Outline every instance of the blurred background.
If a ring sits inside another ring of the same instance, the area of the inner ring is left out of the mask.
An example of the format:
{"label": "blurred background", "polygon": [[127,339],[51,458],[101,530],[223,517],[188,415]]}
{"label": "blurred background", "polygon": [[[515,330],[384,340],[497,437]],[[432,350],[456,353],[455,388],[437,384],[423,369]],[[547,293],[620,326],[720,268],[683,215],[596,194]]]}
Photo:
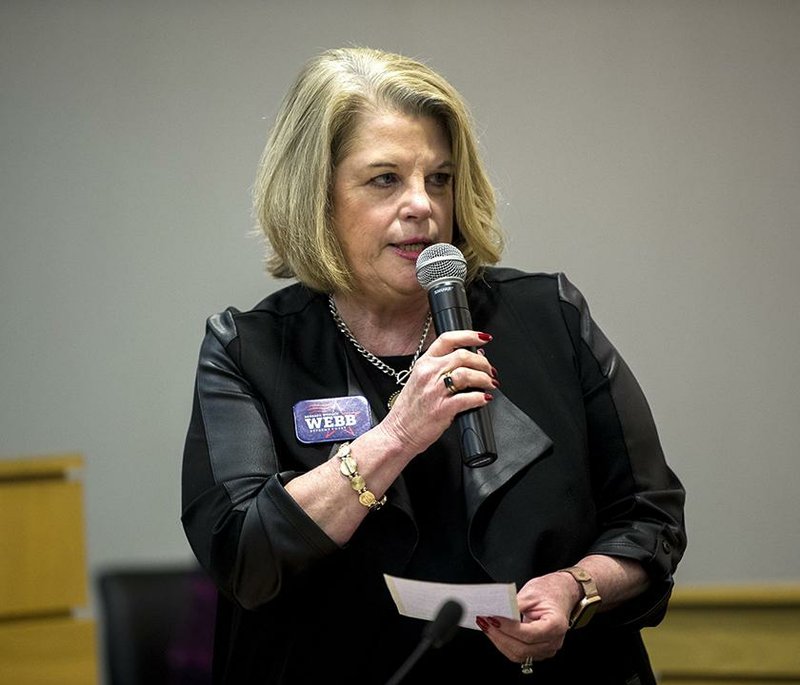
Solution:
{"label": "blurred background", "polygon": [[356,43],[400,52],[426,61],[450,80],[470,103],[510,244],[502,264],[534,271],[564,271],[588,298],[593,315],[632,367],[649,399],[669,461],[686,486],[689,547],[678,575],[679,584],[780,582],[800,579],[800,536],[796,503],[800,450],[800,267],[800,3],[787,0],[566,1],[520,0],[335,1],[72,0],[68,2],[4,0],[0,6],[0,459],[68,452],[82,454],[88,572],[114,565],[189,562],[192,556],[179,525],[181,452],[190,411],[195,364],[206,317],[230,305],[246,309],[283,284],[264,275],[262,242],[251,233],[250,189],[266,135],[283,95],[304,61],[326,48]]}

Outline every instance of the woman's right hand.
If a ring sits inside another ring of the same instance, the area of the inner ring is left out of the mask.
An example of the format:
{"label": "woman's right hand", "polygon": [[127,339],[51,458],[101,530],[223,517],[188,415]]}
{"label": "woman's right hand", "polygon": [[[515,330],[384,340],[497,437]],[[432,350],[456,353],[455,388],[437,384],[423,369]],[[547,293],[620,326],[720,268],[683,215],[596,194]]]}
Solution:
{"label": "woman's right hand", "polygon": [[[493,338],[489,334],[467,330],[445,332],[437,337],[424,354],[419,357],[406,383],[387,416],[379,425],[389,439],[396,441],[410,451],[412,457],[426,450],[451,424],[458,413],[484,406],[492,400],[491,391],[498,387],[496,373],[481,348]],[[456,392],[449,390],[443,379],[448,371]],[[470,351],[467,347],[479,348],[479,353]]]}
{"label": "woman's right hand", "polygon": [[[486,405],[491,399],[490,391],[497,387],[493,368],[484,355],[462,348],[472,346],[479,348],[491,340],[491,336],[473,331],[454,331],[440,335],[417,361],[405,385],[385,419],[376,426],[351,442],[351,449],[360,474],[376,498],[380,499],[407,464],[439,438],[458,413]],[[289,481],[284,488],[314,521],[340,546],[346,543],[368,512],[354,495],[352,487],[342,476],[338,459],[329,459],[318,467]],[[449,370],[458,393],[449,391],[442,378]]]}

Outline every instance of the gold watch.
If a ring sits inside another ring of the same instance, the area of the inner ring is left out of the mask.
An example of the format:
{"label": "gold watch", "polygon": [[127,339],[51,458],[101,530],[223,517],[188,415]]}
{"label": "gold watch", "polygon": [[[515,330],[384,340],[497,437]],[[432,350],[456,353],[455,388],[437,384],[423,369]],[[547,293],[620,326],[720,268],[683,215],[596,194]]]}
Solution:
{"label": "gold watch", "polygon": [[566,568],[559,570],[570,574],[581,586],[584,592],[584,596],[575,607],[572,612],[569,619],[569,627],[576,629],[583,627],[589,622],[596,612],[602,601],[597,589],[596,585],[590,574],[584,569],[577,566]]}

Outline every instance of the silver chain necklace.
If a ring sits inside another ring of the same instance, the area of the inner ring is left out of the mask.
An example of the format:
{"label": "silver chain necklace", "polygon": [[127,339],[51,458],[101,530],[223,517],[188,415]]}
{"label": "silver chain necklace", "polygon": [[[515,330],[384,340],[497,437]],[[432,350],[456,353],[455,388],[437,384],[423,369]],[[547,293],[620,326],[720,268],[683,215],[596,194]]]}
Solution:
{"label": "silver chain necklace", "polygon": [[[334,321],[339,329],[361,355],[377,368],[395,379],[397,385],[404,386],[421,353],[429,331],[432,319],[429,312],[418,346],[407,369],[397,371],[361,345],[352,333],[338,312],[333,295],[329,293],[328,298],[329,308]],[[400,392],[400,389],[391,395],[387,403],[390,410]]]}

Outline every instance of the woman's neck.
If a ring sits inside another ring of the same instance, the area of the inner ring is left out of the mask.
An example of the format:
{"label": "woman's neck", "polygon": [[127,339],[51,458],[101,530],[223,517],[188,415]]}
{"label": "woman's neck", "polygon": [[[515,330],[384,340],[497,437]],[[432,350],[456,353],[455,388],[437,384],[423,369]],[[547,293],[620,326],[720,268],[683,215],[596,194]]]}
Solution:
{"label": "woman's neck", "polygon": [[[394,356],[414,354],[419,346],[421,336],[425,327],[429,312],[427,300],[423,291],[420,298],[388,305],[371,301],[368,298],[350,294],[346,295],[336,294],[334,300],[339,315],[359,343],[369,351],[378,356]],[[432,327],[428,335],[428,340],[432,340],[433,334]]]}

